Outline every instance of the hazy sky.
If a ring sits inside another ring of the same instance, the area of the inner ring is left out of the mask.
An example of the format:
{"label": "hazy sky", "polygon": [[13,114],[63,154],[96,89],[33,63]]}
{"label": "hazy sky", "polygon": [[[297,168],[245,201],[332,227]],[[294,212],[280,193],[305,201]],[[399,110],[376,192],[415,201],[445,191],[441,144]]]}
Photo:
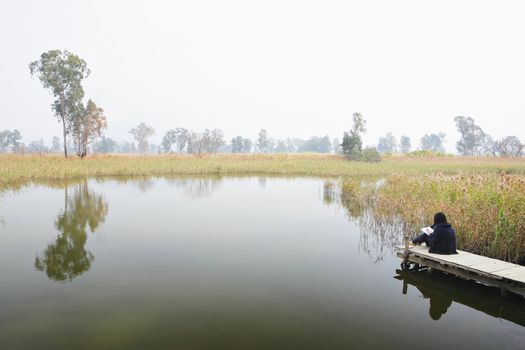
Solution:
{"label": "hazy sky", "polygon": [[238,135],[255,138],[260,128],[266,128],[270,137],[308,137],[314,135],[338,137],[350,126],[352,113],[359,110],[369,122],[364,144],[376,144],[379,137],[391,130],[398,138],[402,134],[410,135],[414,146],[425,133],[447,132],[446,149],[452,151],[458,138],[453,119],[457,115],[472,116],[487,133],[497,138],[512,134],[525,141],[525,1],[390,1],[195,1],[46,1],[0,0],[0,130],[17,128],[22,132],[25,143],[43,137],[48,144],[53,135],[60,135],[61,129],[49,108],[53,98],[29,73],[28,64],[49,49],[67,49],[86,60],[93,74],[85,81],[86,98],[91,98],[105,110],[109,124],[107,136],[120,140],[131,140],[128,130],[143,120],[158,130],[153,141],[158,143],[168,129],[180,126],[190,129],[221,128],[229,139]]}

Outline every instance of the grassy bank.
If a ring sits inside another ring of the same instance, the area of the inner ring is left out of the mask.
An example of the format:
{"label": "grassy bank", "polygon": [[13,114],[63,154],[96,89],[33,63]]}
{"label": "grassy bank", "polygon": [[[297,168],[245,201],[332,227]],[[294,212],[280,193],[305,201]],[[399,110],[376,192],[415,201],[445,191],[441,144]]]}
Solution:
{"label": "grassy bank", "polygon": [[254,154],[246,155],[223,154],[199,157],[184,155],[162,155],[152,156],[114,155],[90,156],[83,160],[74,157],[66,158],[56,155],[33,156],[0,155],[0,187],[9,186],[32,181],[43,181],[73,179],[98,176],[130,176],[201,175],[218,174],[225,175],[258,175],[339,176],[385,176],[396,173],[407,174],[426,174],[435,173],[454,174],[459,172],[474,173],[525,173],[525,159],[487,158],[433,157],[422,158],[392,157],[378,163],[349,162],[337,155],[303,154]]}

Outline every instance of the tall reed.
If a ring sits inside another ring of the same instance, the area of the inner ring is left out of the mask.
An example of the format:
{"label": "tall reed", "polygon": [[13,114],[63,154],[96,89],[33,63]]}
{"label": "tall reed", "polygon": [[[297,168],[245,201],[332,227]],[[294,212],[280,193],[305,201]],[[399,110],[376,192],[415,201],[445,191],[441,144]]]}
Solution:
{"label": "tall reed", "polygon": [[450,176],[440,174],[412,176],[395,175],[387,178],[384,185],[374,194],[374,212],[378,215],[400,217],[414,232],[423,225],[431,224],[435,212],[442,211],[456,230],[458,248],[467,251],[513,262],[525,263],[525,176],[518,174],[502,174],[461,174]]}

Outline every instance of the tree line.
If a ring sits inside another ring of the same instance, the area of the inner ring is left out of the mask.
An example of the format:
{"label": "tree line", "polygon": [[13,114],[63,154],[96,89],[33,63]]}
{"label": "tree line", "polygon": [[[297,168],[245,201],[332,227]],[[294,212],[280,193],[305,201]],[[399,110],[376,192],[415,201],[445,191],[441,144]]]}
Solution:
{"label": "tree line", "polygon": [[[458,116],[453,119],[460,135],[460,139],[456,144],[456,149],[459,154],[465,156],[490,156],[519,157],[523,155],[524,145],[517,136],[511,135],[496,140],[488,134],[482,130],[480,126],[476,125],[475,121],[472,117]],[[403,134],[398,143],[393,134],[390,132],[383,137],[379,137],[377,148],[378,152],[382,154],[404,153],[408,153],[412,150],[411,139]],[[442,132],[426,134],[420,139],[419,150],[435,152],[436,153],[445,153],[445,138],[446,134]]]}
{"label": "tree line", "polygon": [[[320,153],[340,152],[339,139],[331,140],[328,135],[322,137],[314,136],[306,140],[298,138],[277,139],[269,137],[265,129],[261,129],[256,140],[239,136],[232,138],[229,142],[225,139],[223,131],[219,129],[207,130],[196,132],[180,127],[168,130],[165,134],[160,145],[150,143],[150,139],[155,133],[154,128],[144,123],[141,123],[129,131],[134,141],[132,142],[127,141],[119,142],[109,137],[103,136],[96,140],[86,149],[94,153],[139,153],[143,154],[172,153],[183,153],[200,155],[204,154],[221,153],[293,153],[311,152]],[[18,130],[0,132],[0,153],[20,153],[43,154],[64,152],[62,143],[58,136],[53,137],[49,146],[41,139],[25,144],[21,142],[22,136]],[[76,152],[76,144],[67,138],[65,149],[70,154]]]}
{"label": "tree line", "polygon": [[[380,160],[380,154],[395,153],[409,153],[412,149],[411,138],[402,134],[398,142],[391,132],[379,138],[377,145],[363,148],[362,134],[366,132],[366,121],[362,113],[353,113],[351,128],[343,134],[342,142],[338,138],[331,140],[328,135],[320,137],[314,136],[305,140],[297,138],[278,139],[270,137],[265,129],[261,129],[256,140],[252,140],[239,135],[229,141],[225,140],[223,131],[218,129],[199,131],[193,131],[180,127],[168,130],[164,135],[160,145],[150,144],[148,140],[155,134],[154,128],[142,122],[129,131],[135,142],[119,142],[104,136],[108,121],[103,111],[91,98],[84,104],[84,92],[82,83],[91,73],[83,59],[67,51],[51,50],[41,54],[39,59],[29,64],[30,75],[39,79],[45,89],[49,90],[54,99],[51,108],[62,127],[62,141],[58,136],[53,137],[50,148],[40,139],[25,145],[19,130],[5,130],[0,132],[0,152],[23,153],[57,153],[62,149],[65,157],[72,153],[83,159],[89,151],[98,153],[184,153],[201,155],[220,152],[243,153],[292,153],[296,152],[339,153],[345,154],[348,159],[357,160]],[[482,130],[471,117],[458,116],[454,120],[461,137],[456,146],[458,153],[467,156],[489,155],[494,156],[522,156],[524,147],[518,137],[512,135],[496,140]],[[445,153],[445,132],[424,134],[419,143],[419,150]]]}

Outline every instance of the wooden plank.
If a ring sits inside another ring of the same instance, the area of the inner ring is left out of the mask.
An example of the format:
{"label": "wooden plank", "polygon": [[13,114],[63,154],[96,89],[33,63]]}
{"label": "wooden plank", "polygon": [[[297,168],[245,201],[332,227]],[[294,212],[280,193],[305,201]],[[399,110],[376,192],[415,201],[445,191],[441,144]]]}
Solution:
{"label": "wooden plank", "polygon": [[417,246],[410,249],[411,253],[431,259],[439,262],[443,264],[451,264],[461,266],[467,266],[471,265],[478,264],[485,262],[487,258],[482,256],[462,251],[458,251],[458,254],[454,254],[448,255],[429,253],[427,247]]}
{"label": "wooden plank", "polygon": [[480,264],[486,262],[486,258],[478,255],[460,255],[446,259],[442,259],[450,263],[467,267],[473,265]]}
{"label": "wooden plank", "polygon": [[[454,267],[442,265],[438,262],[419,257],[414,255],[409,255],[409,261],[413,262],[452,274],[462,278],[473,280],[486,285],[496,287],[502,290],[507,290],[519,295],[525,297],[525,285],[519,282],[511,283],[506,282],[500,279],[494,278],[495,276],[489,277],[484,275],[480,275],[467,270],[454,268]],[[399,256],[403,254],[398,252]]]}
{"label": "wooden plank", "polygon": [[469,268],[480,271],[488,273],[492,273],[503,270],[516,267],[516,265],[511,263],[494,259],[491,259],[478,264],[469,265]]}
{"label": "wooden plank", "polygon": [[[486,257],[458,250],[458,254],[448,255],[429,253],[427,247],[423,245],[421,246],[412,246],[408,249],[410,261],[415,262],[464,277],[467,277],[462,271],[466,271],[468,278],[474,279],[486,284],[497,286],[518,292],[524,296],[525,284],[525,267],[496,259]],[[405,257],[406,247],[398,247],[398,256]]]}
{"label": "wooden plank", "polygon": [[523,283],[525,283],[525,267],[517,265],[515,267],[495,272],[494,275],[496,275],[511,280]]}

